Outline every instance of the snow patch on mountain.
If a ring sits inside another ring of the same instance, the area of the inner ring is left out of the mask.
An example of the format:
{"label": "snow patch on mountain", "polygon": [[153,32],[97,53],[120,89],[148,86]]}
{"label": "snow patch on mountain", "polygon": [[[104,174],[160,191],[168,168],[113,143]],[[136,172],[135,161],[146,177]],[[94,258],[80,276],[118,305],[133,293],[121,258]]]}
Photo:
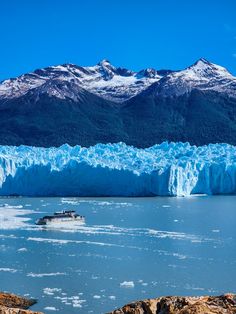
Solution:
{"label": "snow patch on mountain", "polygon": [[0,146],[0,195],[38,195],[45,196],[49,195],[70,196],[137,196],[170,195],[185,196],[193,194],[236,194],[236,147],[226,144],[211,144],[207,146],[196,147],[186,143],[172,143],[164,142],[159,145],[144,149],[139,149],[122,143],[114,144],[100,144],[87,148],[65,145],[58,148],[40,148],[24,146],[15,147],[11,146]]}

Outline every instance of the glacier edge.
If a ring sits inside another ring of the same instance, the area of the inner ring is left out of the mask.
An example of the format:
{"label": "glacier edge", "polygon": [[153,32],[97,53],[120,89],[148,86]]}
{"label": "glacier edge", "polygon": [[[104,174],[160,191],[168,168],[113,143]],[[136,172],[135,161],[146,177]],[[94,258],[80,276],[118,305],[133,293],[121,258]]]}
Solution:
{"label": "glacier edge", "polygon": [[236,194],[236,147],[226,144],[212,144],[198,147],[192,146],[188,143],[172,143],[164,142],[145,149],[139,149],[122,143],[112,144],[100,144],[87,148],[76,146],[72,147],[66,144],[60,147],[44,148],[24,146],[0,146],[0,195],[5,196],[13,195],[30,196],[153,196],[157,195],[164,196],[187,196],[193,194]]}

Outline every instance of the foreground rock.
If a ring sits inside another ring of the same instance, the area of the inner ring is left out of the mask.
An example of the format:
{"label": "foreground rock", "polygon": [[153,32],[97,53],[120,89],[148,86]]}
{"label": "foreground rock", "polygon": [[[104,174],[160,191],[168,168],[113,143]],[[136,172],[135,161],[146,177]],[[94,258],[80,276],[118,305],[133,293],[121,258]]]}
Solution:
{"label": "foreground rock", "polygon": [[214,296],[192,297],[162,297],[154,299],[148,299],[143,301],[139,301],[126,305],[122,308],[114,311],[108,314],[236,314],[236,294],[227,294],[220,296]]}
{"label": "foreground rock", "polygon": [[11,294],[7,293],[1,293],[0,291],[0,314],[44,314],[40,312],[35,312],[28,310],[27,309],[31,306],[36,303],[36,301],[32,299],[28,300],[28,299]]}

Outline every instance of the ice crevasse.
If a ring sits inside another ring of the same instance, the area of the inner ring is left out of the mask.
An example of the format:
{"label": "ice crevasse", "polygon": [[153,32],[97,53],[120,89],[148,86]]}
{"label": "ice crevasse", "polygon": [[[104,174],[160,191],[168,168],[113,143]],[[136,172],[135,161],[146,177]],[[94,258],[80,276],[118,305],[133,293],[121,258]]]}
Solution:
{"label": "ice crevasse", "polygon": [[136,148],[123,143],[111,144],[100,144],[87,148],[76,146],[72,147],[66,144],[58,148],[46,148],[23,146],[16,147],[12,146],[0,146],[0,195],[50,196],[151,196],[160,195],[185,196],[202,193],[207,194],[236,194],[236,147],[226,144],[211,144],[199,147],[192,146],[188,143],[173,143],[163,142],[162,144],[143,149]]}

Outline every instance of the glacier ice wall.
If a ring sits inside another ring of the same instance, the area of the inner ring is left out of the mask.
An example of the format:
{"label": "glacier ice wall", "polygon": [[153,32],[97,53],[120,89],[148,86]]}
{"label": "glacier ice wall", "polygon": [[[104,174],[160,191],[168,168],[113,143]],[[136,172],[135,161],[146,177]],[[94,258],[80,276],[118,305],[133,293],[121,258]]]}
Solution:
{"label": "glacier ice wall", "polygon": [[54,196],[146,196],[163,195],[184,196],[201,193],[208,194],[236,194],[236,147],[226,144],[212,144],[200,147],[192,146],[188,143],[172,143],[164,142],[159,145],[144,149],[134,148],[123,143],[111,144],[98,144],[89,148],[85,148],[78,146],[72,147],[66,144],[58,148],[45,148],[22,146],[17,147],[9,146],[0,146],[0,195]]}

